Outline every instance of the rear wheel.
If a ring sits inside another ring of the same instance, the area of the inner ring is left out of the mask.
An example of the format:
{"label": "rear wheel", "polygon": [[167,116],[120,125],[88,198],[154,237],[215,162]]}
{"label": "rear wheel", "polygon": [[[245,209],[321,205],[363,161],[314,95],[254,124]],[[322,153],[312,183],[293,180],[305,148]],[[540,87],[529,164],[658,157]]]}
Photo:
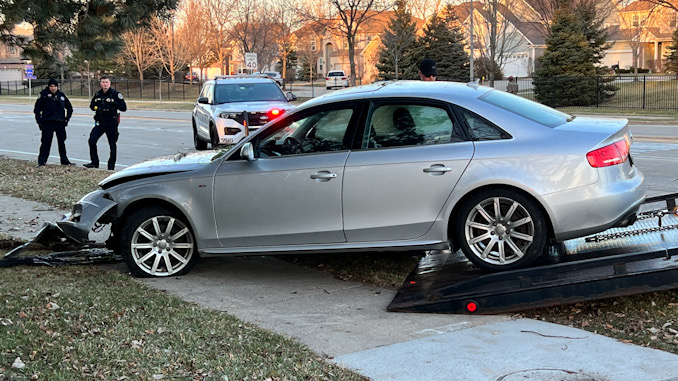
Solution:
{"label": "rear wheel", "polygon": [[470,261],[481,268],[494,271],[508,270],[526,267],[544,253],[547,239],[547,227],[545,218],[543,213],[535,201],[517,192],[504,189],[482,191],[466,200],[459,212],[456,223],[456,236],[463,252]]}
{"label": "rear wheel", "polygon": [[194,145],[197,150],[203,150],[207,149],[207,142],[201,139],[198,134],[197,132],[197,128],[194,120],[193,123],[193,129]]}
{"label": "rear wheel", "polygon": [[133,275],[141,277],[162,277],[176,275],[182,275],[188,273],[195,264],[198,257],[196,249],[194,235],[183,216],[176,212],[163,207],[148,207],[133,213],[125,222],[120,233],[120,249],[123,257]]}

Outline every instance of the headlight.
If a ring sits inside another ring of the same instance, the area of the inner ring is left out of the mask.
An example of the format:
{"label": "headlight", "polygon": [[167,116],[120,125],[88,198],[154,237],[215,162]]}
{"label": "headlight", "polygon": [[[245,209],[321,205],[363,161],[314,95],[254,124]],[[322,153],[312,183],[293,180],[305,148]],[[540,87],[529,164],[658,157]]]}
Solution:
{"label": "headlight", "polygon": [[222,112],[218,115],[220,118],[227,119],[236,119],[240,118],[241,114],[242,113],[226,112]]}

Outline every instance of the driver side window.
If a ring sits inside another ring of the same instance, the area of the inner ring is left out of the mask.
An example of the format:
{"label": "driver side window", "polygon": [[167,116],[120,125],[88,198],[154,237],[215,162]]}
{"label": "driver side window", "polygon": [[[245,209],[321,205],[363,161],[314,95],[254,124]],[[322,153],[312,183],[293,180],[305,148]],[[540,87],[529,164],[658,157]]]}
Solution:
{"label": "driver side window", "polygon": [[272,157],[336,151],[348,149],[346,135],[353,113],[353,108],[348,108],[318,112],[301,119],[291,121],[273,134],[263,139],[258,146],[257,157]]}

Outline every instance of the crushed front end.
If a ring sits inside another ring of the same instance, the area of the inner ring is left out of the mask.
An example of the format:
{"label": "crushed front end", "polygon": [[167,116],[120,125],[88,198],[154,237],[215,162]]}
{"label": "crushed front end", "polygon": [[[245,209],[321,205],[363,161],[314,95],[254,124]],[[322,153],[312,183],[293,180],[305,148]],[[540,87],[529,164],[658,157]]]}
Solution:
{"label": "crushed front end", "polygon": [[88,243],[89,239],[89,234],[93,228],[97,227],[102,216],[118,204],[104,191],[102,190],[96,190],[86,195],[74,205],[72,211],[66,215],[64,219],[57,222],[58,227],[70,238],[82,244]]}

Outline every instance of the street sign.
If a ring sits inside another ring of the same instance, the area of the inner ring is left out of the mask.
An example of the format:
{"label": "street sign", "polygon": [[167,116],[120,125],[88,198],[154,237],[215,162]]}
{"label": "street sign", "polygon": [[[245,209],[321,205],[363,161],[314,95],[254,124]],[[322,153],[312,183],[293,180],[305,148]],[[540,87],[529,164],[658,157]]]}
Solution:
{"label": "street sign", "polygon": [[247,69],[252,70],[256,70],[258,65],[257,62],[257,53],[250,52],[246,52],[245,55],[245,64]]}
{"label": "street sign", "polygon": [[25,78],[28,79],[37,79],[34,75],[34,65],[32,64],[26,64],[25,67]]}

